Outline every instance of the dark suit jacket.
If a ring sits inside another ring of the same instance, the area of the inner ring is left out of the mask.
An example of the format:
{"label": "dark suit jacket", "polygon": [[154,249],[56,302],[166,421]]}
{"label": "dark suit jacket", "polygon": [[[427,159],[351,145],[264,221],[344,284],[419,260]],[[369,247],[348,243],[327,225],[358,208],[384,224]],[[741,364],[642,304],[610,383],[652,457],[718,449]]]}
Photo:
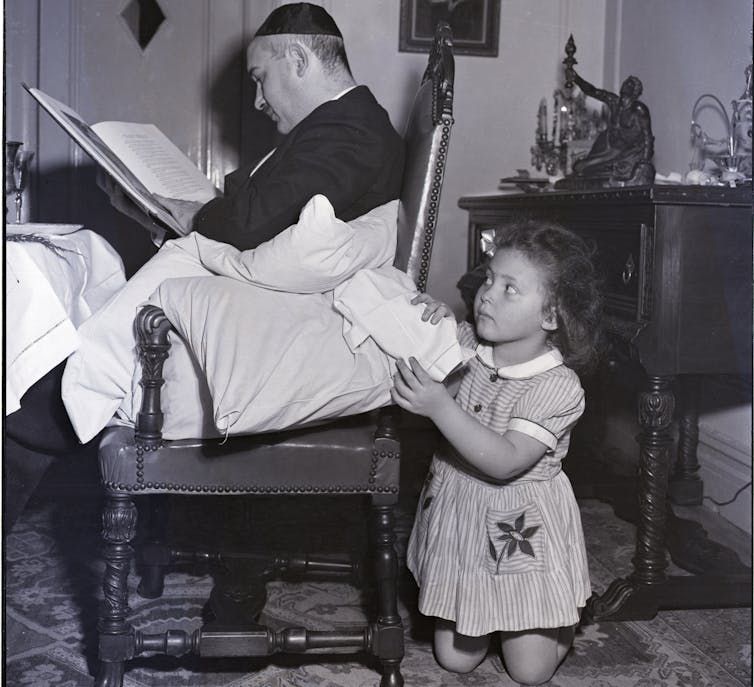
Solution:
{"label": "dark suit jacket", "polygon": [[211,201],[201,208],[194,221],[194,229],[207,237],[230,244],[242,250],[254,248],[297,221],[300,211],[314,194],[324,194],[332,204],[337,217],[344,221],[349,221],[399,196],[404,162],[404,142],[391,125],[388,115],[365,86],[357,86],[339,99],[323,103],[287,134],[270,158],[249,178],[253,165],[241,168],[227,175],[224,196]]}

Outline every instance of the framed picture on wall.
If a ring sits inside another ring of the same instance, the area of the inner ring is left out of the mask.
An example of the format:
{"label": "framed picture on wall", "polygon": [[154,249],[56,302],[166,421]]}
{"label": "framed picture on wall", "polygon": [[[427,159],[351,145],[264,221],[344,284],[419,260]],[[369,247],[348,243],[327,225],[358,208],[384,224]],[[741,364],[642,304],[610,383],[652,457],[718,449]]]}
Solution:
{"label": "framed picture on wall", "polygon": [[498,52],[500,0],[401,0],[400,33],[399,50],[406,52],[428,52],[431,46],[436,23],[441,20],[449,22],[453,37],[454,53],[459,54],[496,57]]}

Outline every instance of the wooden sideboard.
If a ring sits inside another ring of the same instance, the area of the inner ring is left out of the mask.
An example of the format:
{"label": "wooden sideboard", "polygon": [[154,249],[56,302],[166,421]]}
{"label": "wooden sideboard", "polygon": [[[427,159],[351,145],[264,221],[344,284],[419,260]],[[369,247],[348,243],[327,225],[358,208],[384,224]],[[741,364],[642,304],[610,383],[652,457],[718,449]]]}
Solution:
{"label": "wooden sideboard", "polygon": [[[587,610],[594,619],[636,619],[653,617],[660,608],[747,606],[752,602],[752,574],[666,576],[666,521],[675,401],[674,384],[677,376],[689,381],[702,374],[729,374],[752,378],[752,188],[653,186],[577,192],[550,192],[462,197],[458,205],[468,211],[468,268],[473,269],[483,258],[481,243],[492,238],[496,229],[518,218],[535,218],[557,221],[581,235],[596,248],[596,260],[604,276],[606,326],[616,360],[638,369],[638,420],[640,428],[637,537],[633,571],[625,578],[616,579],[601,596],[592,598]],[[701,503],[701,483],[697,475],[695,409],[693,398],[685,400],[686,421],[680,423],[681,437],[674,492],[681,503]]]}

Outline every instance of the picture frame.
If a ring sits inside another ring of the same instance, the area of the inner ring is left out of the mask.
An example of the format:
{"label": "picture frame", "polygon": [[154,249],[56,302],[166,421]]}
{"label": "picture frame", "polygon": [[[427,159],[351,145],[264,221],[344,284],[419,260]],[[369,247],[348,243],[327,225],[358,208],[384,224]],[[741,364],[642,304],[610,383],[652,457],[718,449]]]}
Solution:
{"label": "picture frame", "polygon": [[453,38],[454,53],[458,55],[470,55],[492,57],[498,57],[500,0],[401,0],[399,48],[400,52],[428,52],[431,46],[437,21],[444,20],[450,24]]}

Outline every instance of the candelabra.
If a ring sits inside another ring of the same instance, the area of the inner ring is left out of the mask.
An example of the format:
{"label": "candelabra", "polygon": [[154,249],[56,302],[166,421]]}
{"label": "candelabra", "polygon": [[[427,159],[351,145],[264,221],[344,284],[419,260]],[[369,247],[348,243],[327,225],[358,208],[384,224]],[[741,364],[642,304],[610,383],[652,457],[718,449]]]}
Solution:
{"label": "candelabra", "polygon": [[[731,101],[732,112],[730,116],[725,106],[717,96],[709,93],[703,94],[697,98],[692,109],[691,131],[693,154],[690,166],[693,172],[697,170],[703,173],[706,160],[711,161],[715,167],[713,171],[725,183],[733,183],[751,178],[752,174],[752,64],[745,68],[745,88],[741,96]],[[708,100],[713,102],[726,125],[726,136],[722,138],[714,138],[708,135],[697,120],[702,109],[708,105]]]}
{"label": "candelabra", "polygon": [[[563,176],[569,173],[575,155],[581,152],[581,147],[595,136],[599,129],[604,126],[604,113],[591,112],[587,109],[584,94],[580,92],[574,96],[572,82],[566,82],[563,89],[555,89],[553,93],[553,113],[551,127],[548,126],[547,100],[543,97],[538,107],[535,143],[531,148],[531,163],[539,172],[544,168],[548,176],[553,177]],[[577,49],[572,34],[568,40],[565,48],[566,56],[563,62],[566,74],[578,63],[574,56]]]}

